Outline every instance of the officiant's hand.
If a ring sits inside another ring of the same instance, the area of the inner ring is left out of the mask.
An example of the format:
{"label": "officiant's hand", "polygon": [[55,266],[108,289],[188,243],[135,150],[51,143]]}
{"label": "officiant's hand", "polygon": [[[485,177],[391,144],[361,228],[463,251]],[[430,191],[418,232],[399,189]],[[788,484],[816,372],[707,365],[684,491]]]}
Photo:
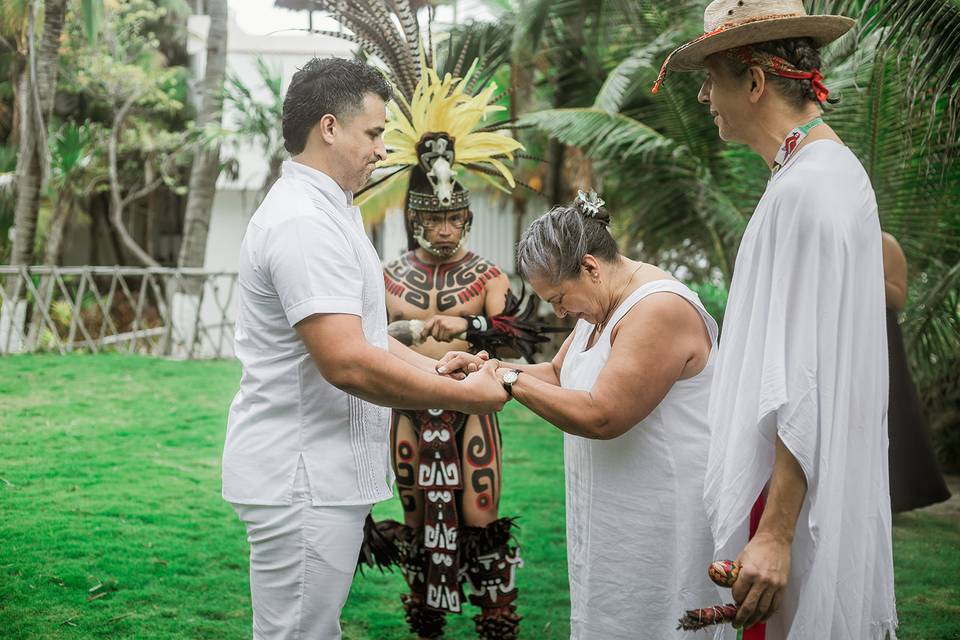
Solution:
{"label": "officiant's hand", "polygon": [[764,622],[780,608],[784,591],[790,574],[791,558],[791,541],[758,531],[756,536],[748,543],[737,560],[741,565],[739,575],[732,589],[732,595],[739,608],[733,627],[748,628],[756,624]]}
{"label": "officiant's hand", "polygon": [[472,354],[460,351],[451,351],[446,354],[438,361],[436,371],[442,375],[446,375],[460,379],[470,373],[478,371],[489,358],[489,354],[485,351],[481,351],[476,354]]}

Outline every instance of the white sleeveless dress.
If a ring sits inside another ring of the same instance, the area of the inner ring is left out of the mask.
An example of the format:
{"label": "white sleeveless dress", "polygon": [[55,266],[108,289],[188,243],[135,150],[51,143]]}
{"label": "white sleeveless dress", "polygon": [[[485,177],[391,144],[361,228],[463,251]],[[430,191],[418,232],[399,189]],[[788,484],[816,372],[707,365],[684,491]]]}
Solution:
{"label": "white sleeveless dress", "polygon": [[[716,349],[712,349],[705,369],[694,378],[678,381],[648,417],[618,438],[602,441],[565,434],[565,460],[568,563],[571,604],[571,640],[621,640],[688,638],[690,633],[676,630],[678,620],[686,609],[705,607],[731,600],[729,589],[724,594],[708,580],[707,569],[712,559],[713,543],[702,499],[709,440],[707,409]],[[653,293],[668,292],[685,298],[700,314],[708,330],[712,347],[716,346],[718,327],[692,291],[672,279],[648,282],[630,295],[616,310],[591,349],[584,351],[594,326],[582,320],[578,322],[560,373],[561,387],[586,391],[592,388],[611,353],[610,332],[634,305]]]}

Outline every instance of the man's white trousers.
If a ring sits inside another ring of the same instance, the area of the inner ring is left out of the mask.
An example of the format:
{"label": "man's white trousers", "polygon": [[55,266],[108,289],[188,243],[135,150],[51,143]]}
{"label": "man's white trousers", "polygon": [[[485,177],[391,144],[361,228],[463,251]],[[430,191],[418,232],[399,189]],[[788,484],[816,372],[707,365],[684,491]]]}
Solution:
{"label": "man's white trousers", "polygon": [[250,549],[250,580],[253,614],[253,640],[339,640],[341,636],[339,618],[350,589],[363,536],[363,525],[372,505],[325,507],[312,507],[306,477],[302,465],[297,471],[292,504],[288,506],[233,505],[240,518],[246,524]]}

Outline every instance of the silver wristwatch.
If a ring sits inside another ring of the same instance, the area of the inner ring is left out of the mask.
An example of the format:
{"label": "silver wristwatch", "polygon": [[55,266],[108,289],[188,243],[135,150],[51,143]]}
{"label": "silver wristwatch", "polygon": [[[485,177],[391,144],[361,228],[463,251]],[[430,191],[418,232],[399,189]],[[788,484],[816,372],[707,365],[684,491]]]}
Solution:
{"label": "silver wristwatch", "polygon": [[504,388],[512,398],[512,386],[518,379],[521,370],[513,369],[509,370],[503,375],[502,382]]}

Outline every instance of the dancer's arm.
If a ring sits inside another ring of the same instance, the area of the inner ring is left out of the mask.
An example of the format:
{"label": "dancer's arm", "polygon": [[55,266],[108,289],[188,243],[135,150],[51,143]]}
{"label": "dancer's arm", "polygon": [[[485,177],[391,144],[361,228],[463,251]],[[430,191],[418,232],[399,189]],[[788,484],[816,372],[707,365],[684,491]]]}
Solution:
{"label": "dancer's arm", "polygon": [[[456,339],[469,329],[469,320],[467,316],[437,314],[428,319],[424,324],[421,334],[425,336],[430,336],[440,342],[449,342]],[[505,306],[506,296],[509,289],[509,278],[503,273],[484,284],[484,306],[482,315],[491,318],[503,313]]]}
{"label": "dancer's arm", "polygon": [[740,554],[741,569],[733,590],[733,598],[740,606],[734,625],[748,627],[766,620],[779,609],[790,573],[791,561],[791,548],[797,521],[807,490],[807,481],[800,464],[778,437],[776,444],[775,461],[765,507],[755,535]]}
{"label": "dancer's arm", "polygon": [[[677,380],[699,373],[709,356],[710,340],[700,315],[688,302],[673,294],[654,294],[636,305],[624,318],[615,331],[611,353],[593,388],[589,392],[564,389],[532,375],[528,376],[521,374],[512,388],[514,398],[565,432],[587,438],[610,439],[620,436],[642,420],[660,403]],[[513,366],[505,365],[497,372],[500,379],[504,371]]]}
{"label": "dancer's arm", "polygon": [[[554,386],[560,386],[560,371],[572,337],[572,332],[564,342],[552,361],[534,364],[521,364],[498,362],[498,366],[518,370]],[[463,352],[449,352],[438,361],[438,372],[447,375],[451,372],[464,371],[470,372],[470,367],[474,368],[487,359],[486,351],[475,355]]]}
{"label": "dancer's arm", "polygon": [[495,362],[485,366],[462,382],[420,370],[392,354],[369,344],[364,337],[360,317],[348,314],[314,314],[297,323],[295,327],[324,378],[339,389],[380,405],[403,409],[423,409],[439,407],[477,414],[499,411],[508,397],[495,377]]}

